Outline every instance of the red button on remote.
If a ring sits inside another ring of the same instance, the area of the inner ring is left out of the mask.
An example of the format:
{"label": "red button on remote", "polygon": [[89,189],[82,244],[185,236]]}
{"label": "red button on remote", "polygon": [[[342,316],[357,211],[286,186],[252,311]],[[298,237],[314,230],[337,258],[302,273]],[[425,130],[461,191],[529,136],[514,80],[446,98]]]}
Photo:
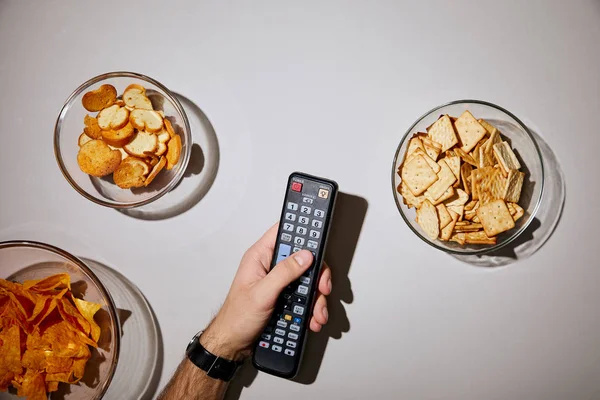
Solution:
{"label": "red button on remote", "polygon": [[293,181],[291,188],[292,190],[297,192],[301,192],[302,188],[302,183],[294,182]]}

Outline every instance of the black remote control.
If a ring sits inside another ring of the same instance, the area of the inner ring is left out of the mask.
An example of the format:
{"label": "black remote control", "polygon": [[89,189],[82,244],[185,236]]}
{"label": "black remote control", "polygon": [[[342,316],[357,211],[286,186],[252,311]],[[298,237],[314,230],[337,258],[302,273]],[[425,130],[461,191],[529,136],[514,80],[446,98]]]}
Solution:
{"label": "black remote control", "polygon": [[290,255],[303,249],[311,251],[314,257],[313,263],[304,275],[282,292],[269,323],[259,339],[254,352],[253,363],[256,368],[265,372],[285,378],[293,378],[297,373],[301,360],[316,294],[321,267],[324,257],[326,242],[339,186],[333,181],[297,172],[293,172],[289,177],[271,268]]}

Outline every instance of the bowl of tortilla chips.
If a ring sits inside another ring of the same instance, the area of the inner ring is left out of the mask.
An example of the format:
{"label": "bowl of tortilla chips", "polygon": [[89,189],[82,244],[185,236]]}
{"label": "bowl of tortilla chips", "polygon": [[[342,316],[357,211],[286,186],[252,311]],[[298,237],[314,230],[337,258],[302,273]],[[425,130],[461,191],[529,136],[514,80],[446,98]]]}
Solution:
{"label": "bowl of tortilla chips", "polygon": [[0,242],[0,348],[0,397],[10,394],[31,400],[64,399],[100,399],[109,387],[117,365],[121,335],[116,308],[110,294],[91,269],[79,259],[63,250],[43,243],[23,241]]}

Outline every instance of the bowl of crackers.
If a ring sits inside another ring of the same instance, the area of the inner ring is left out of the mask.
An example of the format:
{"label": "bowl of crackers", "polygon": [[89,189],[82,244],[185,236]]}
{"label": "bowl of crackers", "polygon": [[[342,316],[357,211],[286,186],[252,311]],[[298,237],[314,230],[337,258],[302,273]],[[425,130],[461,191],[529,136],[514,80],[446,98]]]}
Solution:
{"label": "bowl of crackers", "polygon": [[176,96],[162,84],[149,77],[134,72],[112,72],[95,77],[82,84],[70,95],[60,112],[55,126],[54,149],[57,162],[64,176],[72,187],[84,197],[99,205],[120,209],[138,207],[152,202],[166,194],[176,186],[183,177],[190,157],[192,143],[189,122],[185,112]]}
{"label": "bowl of crackers", "polygon": [[476,100],[459,100],[434,108],[418,119],[408,130],[398,145],[393,161],[391,178],[394,197],[399,213],[410,228],[421,239],[437,249],[454,254],[479,255],[495,251],[514,242],[526,229],[533,220],[542,200],[544,171],[541,152],[532,133],[515,115],[499,106],[488,102]]}
{"label": "bowl of crackers", "polygon": [[117,310],[109,292],[90,268],[78,258],[59,248],[43,243],[23,241],[0,242],[0,348],[0,398],[55,399],[101,399],[112,381],[119,358],[121,334]]}

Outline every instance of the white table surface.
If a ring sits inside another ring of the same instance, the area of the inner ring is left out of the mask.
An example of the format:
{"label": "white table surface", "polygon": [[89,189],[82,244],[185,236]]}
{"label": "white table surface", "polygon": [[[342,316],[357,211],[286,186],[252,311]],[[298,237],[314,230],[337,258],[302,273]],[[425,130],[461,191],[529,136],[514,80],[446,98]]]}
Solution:
{"label": "white table surface", "polygon": [[[137,284],[154,308],[162,330],[165,352],[160,388],[164,385],[180,360],[189,338],[207,323],[223,300],[242,253],[278,218],[287,175],[296,169],[338,180],[341,190],[367,199],[368,207],[349,273],[353,301],[332,306],[337,321],[350,323],[337,338],[322,338],[327,345],[316,380],[308,386],[261,374],[240,395],[248,399],[280,398],[407,399],[600,399],[600,265],[596,253],[600,214],[597,170],[600,141],[600,3],[596,1],[445,1],[227,2],[46,1],[0,0],[0,240],[27,238],[47,242],[115,268]],[[432,249],[413,235],[399,216],[390,193],[390,166],[398,140],[415,119],[435,105],[459,98],[479,98],[504,106],[534,126],[558,157],[566,179],[567,199],[561,222],[550,240],[533,256],[501,268],[474,267]],[[198,104],[213,124],[220,151],[217,177],[206,196],[187,212],[169,219],[147,221],[93,204],[76,193],[62,177],[52,151],[53,124],[64,101],[74,88],[90,77],[113,70],[137,71],[151,76]]]}

